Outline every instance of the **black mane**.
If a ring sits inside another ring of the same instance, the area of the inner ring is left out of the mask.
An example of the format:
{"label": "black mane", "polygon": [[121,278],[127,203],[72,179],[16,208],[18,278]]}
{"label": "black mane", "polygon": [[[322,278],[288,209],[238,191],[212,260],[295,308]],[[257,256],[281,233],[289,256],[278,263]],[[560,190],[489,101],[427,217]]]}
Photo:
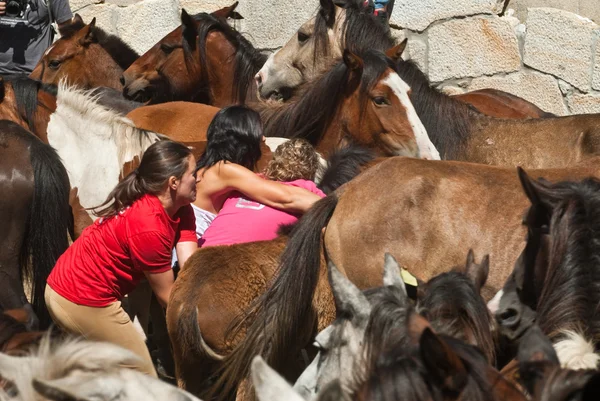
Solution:
{"label": "black mane", "polygon": [[240,33],[230,26],[222,19],[206,13],[199,13],[193,17],[196,21],[200,22],[198,29],[198,42],[200,53],[200,61],[203,75],[202,79],[203,83],[208,81],[208,75],[206,45],[207,36],[211,31],[216,30],[224,34],[227,39],[236,49],[232,99],[234,103],[245,104],[247,92],[255,74],[266,62],[267,56],[259,51]]}
{"label": "black mane", "polygon": [[538,302],[538,323],[543,332],[549,335],[551,339],[560,336],[561,330],[576,330],[587,338],[597,338],[600,334],[600,320],[597,313],[597,308],[600,302],[600,181],[594,178],[589,178],[579,182],[566,182],[555,184],[549,189],[554,197],[554,206],[550,226],[550,245],[548,270]]}
{"label": "black mane", "polygon": [[55,96],[56,96],[57,90],[56,86],[42,83],[42,82],[28,78],[26,75],[4,75],[4,85],[9,82],[14,92],[16,101],[19,112],[26,120],[27,123],[31,125],[33,123],[38,105],[38,94],[39,90],[43,90]]}

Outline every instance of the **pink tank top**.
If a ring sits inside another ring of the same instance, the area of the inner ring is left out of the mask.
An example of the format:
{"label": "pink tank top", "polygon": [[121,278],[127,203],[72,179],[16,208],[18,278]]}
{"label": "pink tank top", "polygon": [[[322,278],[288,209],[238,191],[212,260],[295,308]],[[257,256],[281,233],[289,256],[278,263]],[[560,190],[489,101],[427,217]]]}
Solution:
{"label": "pink tank top", "polygon": [[[219,213],[205,232],[199,242],[200,247],[235,244],[258,241],[276,239],[279,226],[295,223],[299,216],[275,209],[254,201],[245,199],[241,193],[235,192],[228,197]],[[316,187],[314,182],[306,180],[289,181],[282,184],[304,188],[324,198],[324,193]]]}

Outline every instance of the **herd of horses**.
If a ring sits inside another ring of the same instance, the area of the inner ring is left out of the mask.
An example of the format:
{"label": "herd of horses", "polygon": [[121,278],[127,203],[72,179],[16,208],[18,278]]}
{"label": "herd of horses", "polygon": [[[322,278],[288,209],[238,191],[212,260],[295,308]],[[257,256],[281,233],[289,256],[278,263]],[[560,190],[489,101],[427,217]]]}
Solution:
{"label": "herd of horses", "polygon": [[[235,10],[237,3],[211,13],[181,14],[181,25],[140,56],[117,37],[76,16],[68,32],[48,49],[30,77],[0,76],[0,213],[1,239],[0,351],[20,352],[43,335],[50,323],[43,296],[46,279],[58,257],[96,217],[87,209],[102,203],[110,191],[138,162],[145,149],[157,140],[172,139],[188,144],[198,156],[205,149],[207,125],[222,106],[244,104],[260,112],[266,137],[276,142],[278,137],[307,139],[331,164],[322,181],[328,196],[315,204],[295,226],[271,241],[198,249],[177,277],[166,314],[177,384],[190,393],[156,388],[157,393],[193,400],[196,396],[212,400],[392,400],[588,400],[599,390],[600,322],[596,312],[600,297],[600,180],[600,115],[555,116],[516,96],[489,89],[449,97],[435,89],[415,64],[402,58],[407,42],[396,43],[386,28],[356,0],[320,0],[319,9],[280,50],[267,57],[227,21],[242,18]],[[0,392],[0,399],[84,400],[94,392],[67,369],[49,378],[27,364],[29,383],[12,377],[0,355],[0,375],[19,391]],[[116,366],[128,357],[115,355],[96,364],[107,380],[88,379],[97,386],[120,383],[123,393],[139,398],[151,385]],[[64,347],[70,351],[78,344],[57,345],[57,352],[46,341],[44,358],[49,360]],[[260,166],[270,161],[271,149],[265,146]],[[95,366],[81,364],[82,378]]]}

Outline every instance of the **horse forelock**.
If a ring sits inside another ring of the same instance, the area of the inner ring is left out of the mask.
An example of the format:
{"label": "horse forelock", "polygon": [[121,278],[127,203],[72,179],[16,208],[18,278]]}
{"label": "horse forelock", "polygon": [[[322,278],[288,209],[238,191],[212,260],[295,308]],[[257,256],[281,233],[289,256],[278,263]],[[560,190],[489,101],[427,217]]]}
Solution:
{"label": "horse forelock", "polygon": [[592,177],[579,182],[568,182],[556,184],[551,189],[556,197],[550,225],[550,244],[547,273],[538,302],[538,320],[541,328],[553,338],[562,337],[565,330],[573,330],[588,339],[596,339],[600,334],[600,319],[596,318],[597,307],[600,303],[600,215],[600,182]]}
{"label": "horse forelock", "polygon": [[13,90],[18,110],[21,115],[26,118],[28,124],[32,125],[35,118],[38,105],[38,91],[44,87],[41,83],[22,75],[8,75],[4,77],[4,85],[10,84]]}

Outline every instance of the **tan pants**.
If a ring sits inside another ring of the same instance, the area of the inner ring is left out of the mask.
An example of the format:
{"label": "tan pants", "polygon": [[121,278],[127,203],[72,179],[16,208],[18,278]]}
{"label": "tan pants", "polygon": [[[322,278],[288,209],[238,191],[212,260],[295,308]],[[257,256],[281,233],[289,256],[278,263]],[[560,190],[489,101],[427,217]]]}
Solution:
{"label": "tan pants", "polygon": [[129,317],[121,306],[121,302],[116,302],[104,307],[91,307],[75,304],[60,295],[47,285],[45,289],[45,299],[50,315],[55,323],[62,329],[69,333],[79,334],[89,340],[109,342],[130,350],[141,358],[142,362],[139,366],[128,366],[153,376],[157,375],[147,347],[140,335],[134,327]]}

